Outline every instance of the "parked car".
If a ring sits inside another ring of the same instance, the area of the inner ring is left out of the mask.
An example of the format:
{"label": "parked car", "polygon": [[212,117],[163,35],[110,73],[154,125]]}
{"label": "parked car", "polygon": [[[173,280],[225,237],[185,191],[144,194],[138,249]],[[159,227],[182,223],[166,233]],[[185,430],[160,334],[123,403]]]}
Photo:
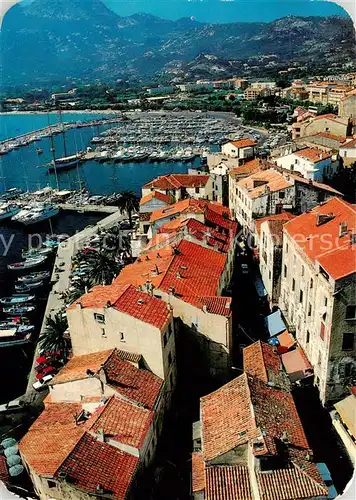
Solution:
{"label": "parked car", "polygon": [[48,383],[53,379],[53,375],[52,375],[48,374],[50,375],[46,375],[40,380],[36,381],[33,385],[33,390],[34,388],[37,392],[38,391],[48,386]]}
{"label": "parked car", "polygon": [[245,275],[249,273],[249,269],[247,264],[243,263],[241,265],[241,270],[242,274],[246,274]]}
{"label": "parked car", "polygon": [[4,404],[0,405],[0,413],[3,412],[8,412],[21,411],[24,409],[24,405],[22,401],[18,399],[17,399]]}
{"label": "parked car", "polygon": [[329,493],[328,498],[329,499],[335,499],[338,495],[338,494],[334,485],[333,482],[330,472],[326,464],[324,463],[317,463],[316,465],[325,484],[328,488]]}

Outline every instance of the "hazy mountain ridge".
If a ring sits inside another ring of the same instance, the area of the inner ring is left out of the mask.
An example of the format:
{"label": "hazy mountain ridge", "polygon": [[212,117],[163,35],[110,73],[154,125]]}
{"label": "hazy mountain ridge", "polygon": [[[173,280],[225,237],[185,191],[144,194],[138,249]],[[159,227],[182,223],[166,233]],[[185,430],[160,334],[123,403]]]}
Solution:
{"label": "hazy mountain ridge", "polygon": [[[273,55],[279,63],[289,61],[311,61],[320,65],[351,61],[355,59],[353,24],[348,18],[287,17],[268,23],[207,24],[186,18],[172,21],[145,14],[122,17],[110,10],[99,0],[36,0],[28,6],[15,5],[5,16],[1,35],[2,51],[2,73],[3,83],[43,82],[47,80],[80,78],[109,80],[114,78],[148,76],[160,71],[199,77],[234,74],[246,59]],[[216,57],[220,64],[213,58],[199,57],[208,54]]]}

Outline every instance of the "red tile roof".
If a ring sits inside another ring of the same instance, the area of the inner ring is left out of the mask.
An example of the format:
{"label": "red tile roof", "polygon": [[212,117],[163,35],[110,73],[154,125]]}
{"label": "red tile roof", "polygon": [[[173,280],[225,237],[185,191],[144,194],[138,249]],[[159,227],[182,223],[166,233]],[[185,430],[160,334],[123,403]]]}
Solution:
{"label": "red tile roof", "polygon": [[288,374],[293,382],[301,379],[313,373],[313,369],[304,352],[299,345],[294,349],[281,355],[282,362],[285,369]]}
{"label": "red tile roof", "polygon": [[225,465],[223,466],[211,466],[207,467],[205,475],[206,477],[206,500],[252,500],[251,488],[248,467],[240,465],[233,465],[229,466]]}
{"label": "red tile roof", "polygon": [[141,206],[150,201],[154,198],[165,203],[167,204],[165,205],[169,205],[172,201],[170,196],[165,194],[158,191],[153,191],[140,199],[140,206]]}
{"label": "red tile roof", "polygon": [[246,139],[243,139],[235,141],[231,141],[231,142],[237,149],[248,147],[252,147],[256,145],[256,142],[248,138],[244,138]]}
{"label": "red tile roof", "polygon": [[259,218],[255,220],[255,223],[257,234],[260,235],[262,223],[266,221],[281,221],[285,223],[294,218],[296,216],[288,212],[281,212],[283,213],[272,215],[271,215]]}
{"label": "red tile roof", "polygon": [[230,176],[235,179],[245,177],[250,175],[256,172],[261,170],[262,159],[258,158],[257,158],[246,162],[242,166],[237,166],[231,169],[229,173]]}
{"label": "red tile roof", "polygon": [[226,264],[226,255],[214,251],[188,241],[182,240],[177,248],[176,254],[159,287],[163,291],[169,293],[171,289],[174,289],[174,295],[186,302],[198,307],[201,305],[201,301],[203,297],[214,297],[217,295],[221,276]]}
{"label": "red tile roof", "polygon": [[282,369],[282,365],[281,360],[274,347],[262,341],[258,341],[243,349],[243,355],[244,371],[250,375],[254,376],[265,382],[269,382],[271,377],[270,372],[279,373]]}
{"label": "red tile roof", "polygon": [[111,440],[137,448],[141,448],[153,418],[155,412],[125,401],[117,396],[112,396],[105,406],[98,409],[98,414],[89,430],[93,433],[97,433],[101,430]]}
{"label": "red tile roof", "polygon": [[134,286],[127,284],[121,284],[118,279],[111,285],[107,286],[97,286],[84,295],[68,308],[75,309],[79,303],[84,308],[97,308],[101,309],[107,306],[109,301],[111,306],[121,312],[129,315],[141,321],[152,325],[161,330],[167,323],[171,317],[171,313],[168,309],[166,303],[156,298],[136,290]]}
{"label": "red tile roof", "polygon": [[[270,471],[260,472],[256,469],[259,490],[262,498],[269,498],[273,494],[272,500],[298,500],[327,495],[327,490],[317,469],[315,464],[310,461],[311,452],[298,414],[291,393],[287,391],[279,390],[254,377],[243,374],[209,395],[201,398],[201,413],[203,453],[207,474],[209,470],[207,462],[220,460],[222,464],[225,454],[242,445],[239,464],[245,460],[246,466],[250,466],[244,453],[246,446],[252,446],[252,452],[256,458],[278,456],[285,464],[281,467],[275,464]],[[234,481],[243,482],[243,488],[249,488],[246,472],[236,469],[233,471],[215,471],[211,473],[210,499],[231,500],[237,498],[231,493]],[[288,440],[281,457],[279,443]],[[225,477],[226,472],[234,473],[236,476],[233,481]],[[281,482],[285,468],[291,472],[285,473],[289,483]]]}
{"label": "red tile roof", "polygon": [[57,469],[79,441],[90,424],[92,420],[79,424],[76,423],[76,417],[82,412],[82,405],[78,403],[51,403],[45,407],[45,409],[33,424],[27,433],[22,439],[19,446],[21,453],[28,465],[35,470],[38,475],[53,475]]}
{"label": "red tile roof", "polygon": [[356,148],[356,138],[353,139],[341,145],[340,148]]}
{"label": "red tile roof", "polygon": [[[267,189],[269,189],[269,192],[273,192],[283,190],[289,187],[292,187],[292,183],[285,178],[282,174],[271,168],[267,170],[257,172],[243,179],[240,179],[237,183],[238,186],[247,190],[247,196],[252,199],[254,199],[267,194]],[[265,182],[261,185],[255,186],[255,181],[262,181]]]}
{"label": "red tile roof", "polygon": [[205,489],[205,469],[204,460],[202,452],[193,452],[192,455],[192,492],[194,493]]}
{"label": "red tile roof", "polygon": [[109,350],[72,357],[69,361],[60,371],[51,382],[52,385],[88,378],[88,370],[96,374],[105,362],[110,357],[114,350]]}
{"label": "red tile roof", "polygon": [[331,158],[332,154],[324,152],[316,148],[306,148],[295,152],[295,156],[301,157],[310,161],[314,163],[317,163],[326,159]]}
{"label": "red tile roof", "polygon": [[155,222],[162,219],[167,218],[177,217],[182,214],[204,214],[204,203],[202,203],[198,200],[191,198],[187,198],[173,204],[168,207],[166,207],[153,211],[150,218],[150,223]]}
{"label": "red tile roof", "polygon": [[63,475],[68,483],[95,496],[98,494],[97,488],[103,488],[103,493],[112,496],[116,500],[125,500],[138,466],[138,458],[106,443],[98,441],[86,432],[72,452],[66,459],[57,471],[56,477],[60,480]]}
{"label": "red tile roof", "polygon": [[326,488],[297,466],[291,466],[287,468],[265,472],[258,472],[256,475],[259,489],[264,500],[275,500],[306,499],[321,497],[325,499]]}
{"label": "red tile roof", "polygon": [[326,119],[334,121],[341,123],[346,124],[348,120],[337,116],[337,115],[330,113],[329,114],[319,115],[315,116],[314,120]]}
{"label": "red tile roof", "polygon": [[[295,242],[309,259],[313,262],[318,262],[331,277],[336,280],[356,272],[356,245],[350,243],[350,234],[347,233],[340,238],[339,233],[341,223],[346,223],[347,227],[347,231],[356,232],[356,207],[336,197],[329,200],[325,203],[316,207],[311,211],[303,214],[293,219],[284,226],[284,230]],[[318,216],[332,214],[333,217],[328,222],[318,225]]]}
{"label": "red tile roof", "polygon": [[161,176],[154,179],[143,186],[143,189],[154,188],[158,189],[171,190],[178,189],[184,187],[188,188],[197,187],[204,187],[210,179],[210,175],[201,175],[179,174],[170,174],[168,175]]}
{"label": "red tile roof", "polygon": [[163,383],[163,380],[149,371],[144,369],[138,369],[130,363],[122,360],[119,352],[115,350],[105,363],[103,368],[106,376],[107,382],[113,388],[120,394],[129,400],[144,406],[153,410],[160,394]]}
{"label": "red tile roof", "polygon": [[327,138],[341,143],[345,142],[346,138],[345,136],[339,136],[325,132],[319,132],[316,134],[315,135]]}

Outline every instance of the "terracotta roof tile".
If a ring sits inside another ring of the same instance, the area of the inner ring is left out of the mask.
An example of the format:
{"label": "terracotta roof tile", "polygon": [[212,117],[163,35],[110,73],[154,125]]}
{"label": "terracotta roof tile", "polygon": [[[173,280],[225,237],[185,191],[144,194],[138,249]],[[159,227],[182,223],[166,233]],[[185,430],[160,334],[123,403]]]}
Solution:
{"label": "terracotta roof tile", "polygon": [[144,406],[153,410],[160,394],[163,383],[163,380],[148,370],[137,368],[130,363],[121,359],[119,352],[115,350],[105,363],[103,368],[106,376],[107,383],[119,393],[129,400]]}
{"label": "terracotta roof tile", "polygon": [[206,468],[206,500],[252,500],[251,488],[248,467],[240,465],[233,465],[229,466],[226,465],[222,466],[211,466]]}
{"label": "terracotta roof tile", "polygon": [[182,240],[177,248],[177,252],[159,287],[163,291],[169,293],[171,289],[174,289],[174,295],[186,302],[199,307],[200,302],[202,297],[213,297],[217,295],[220,279],[226,263],[226,255],[203,247],[188,241]]}
{"label": "terracotta roof tile", "polygon": [[75,448],[58,470],[56,475],[59,479],[64,473],[67,483],[96,496],[98,487],[103,488],[104,492],[116,500],[125,500],[138,466],[138,458],[106,443],[100,442],[86,432]]}
{"label": "terracotta roof tile", "polygon": [[[257,198],[266,194],[266,189],[269,189],[269,192],[273,192],[285,189],[292,186],[292,183],[285,178],[282,174],[271,168],[267,170],[257,172],[245,178],[238,181],[237,185],[247,190],[247,196],[253,199]],[[263,182],[263,185],[257,185],[257,182]]]}
{"label": "terracotta roof tile", "polygon": [[256,158],[245,163],[243,165],[232,168],[229,173],[230,176],[235,179],[245,177],[250,175],[256,172],[261,170],[261,166],[262,162],[260,158]]}
{"label": "terracotta roof tile", "polygon": [[356,148],[356,138],[355,138],[351,140],[346,142],[339,147],[341,148]]}
{"label": "terracotta roof tile", "polygon": [[296,216],[288,212],[281,212],[283,213],[271,215],[256,219],[255,222],[256,230],[258,234],[259,235],[260,235],[261,229],[261,225],[266,221],[283,221],[284,224],[295,217]]}
{"label": "terracotta roof tile", "polygon": [[170,196],[165,194],[158,191],[153,191],[140,199],[140,206],[141,206],[150,201],[154,198],[165,203],[167,204],[165,205],[169,205],[172,201]]}
{"label": "terracotta roof tile", "polygon": [[192,492],[194,493],[205,489],[205,469],[204,460],[202,452],[193,452],[192,455]]}
{"label": "terracotta roof tile", "polygon": [[152,421],[154,413],[153,411],[137,406],[125,401],[118,397],[112,396],[105,406],[98,409],[98,414],[90,428],[90,431],[96,433],[103,431],[111,440],[140,449],[142,445]]}
{"label": "terracotta roof tile", "polygon": [[105,308],[110,301],[111,306],[121,312],[129,315],[144,322],[152,325],[160,329],[167,323],[172,313],[168,309],[166,303],[154,297],[150,297],[142,292],[137,291],[134,286],[127,284],[122,284],[117,278],[112,285],[106,286],[97,286],[84,295],[68,308],[75,309],[79,303],[84,308]]}
{"label": "terracotta roof tile", "polygon": [[201,175],[179,174],[170,174],[168,175],[161,176],[154,179],[143,186],[143,189],[152,188],[169,190],[172,189],[178,189],[184,187],[188,188],[195,187],[204,187],[210,179],[210,175]]}
{"label": "terracotta roof tile", "polygon": [[73,356],[54,378],[51,382],[51,385],[88,378],[87,370],[97,373],[101,367],[113,352],[113,349],[79,356]]}
{"label": "terracotta roof tile", "polygon": [[282,369],[281,359],[272,346],[262,341],[258,341],[243,349],[243,355],[244,371],[250,375],[254,376],[267,383],[270,381],[269,372],[271,371],[278,374]]}
{"label": "terracotta roof tile", "polygon": [[339,136],[325,132],[318,132],[318,133],[314,135],[327,138],[338,142],[343,143],[345,142],[346,138],[345,136]]}
{"label": "terracotta roof tile", "polygon": [[324,152],[316,148],[306,148],[295,152],[295,156],[301,157],[310,161],[314,163],[317,163],[326,159],[331,158],[331,154],[329,153]]}
{"label": "terracotta roof tile", "polygon": [[[335,279],[339,279],[356,271],[356,245],[350,243],[350,235],[346,232],[340,239],[339,234],[341,223],[346,223],[347,231],[356,232],[356,207],[336,197],[329,200],[325,203],[316,207],[311,211],[303,214],[290,221],[284,226],[284,230],[293,238],[296,236],[296,243],[308,258],[313,262],[319,262],[326,272]],[[331,215],[331,220],[318,225],[318,215]],[[327,244],[323,241],[327,234]]]}
{"label": "terracotta roof tile", "polygon": [[52,403],[47,405],[41,414],[33,424],[27,433],[22,439],[19,446],[21,452],[29,466],[35,470],[38,475],[53,475],[61,464],[81,438],[86,430],[92,422],[90,418],[87,422],[76,424],[76,417],[82,412],[82,406],[78,403]]}
{"label": "terracotta roof tile", "polygon": [[252,147],[256,145],[256,142],[248,138],[247,138],[236,141],[231,141],[231,142],[237,149],[248,147]]}
{"label": "terracotta roof tile", "polygon": [[153,211],[150,218],[150,223],[155,222],[162,219],[167,218],[177,217],[182,214],[204,214],[204,204],[198,200],[191,198],[187,198],[177,202],[169,206]]}

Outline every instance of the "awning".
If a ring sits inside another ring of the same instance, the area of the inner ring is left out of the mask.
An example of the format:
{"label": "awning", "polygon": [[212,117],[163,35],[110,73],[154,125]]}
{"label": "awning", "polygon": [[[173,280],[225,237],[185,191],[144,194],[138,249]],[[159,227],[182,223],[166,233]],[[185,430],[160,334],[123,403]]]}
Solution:
{"label": "awning", "polygon": [[341,418],[344,423],[352,434],[355,439],[356,437],[356,417],[355,419],[356,411],[356,398],[353,394],[344,399],[334,405],[334,406]]}
{"label": "awning", "polygon": [[285,330],[285,331],[272,338],[277,338],[279,342],[279,345],[277,349],[279,354],[283,354],[289,351],[296,343],[295,339],[293,337],[288,331],[289,330]]}
{"label": "awning", "polygon": [[306,357],[301,347],[297,346],[295,349],[281,355],[282,362],[291,382],[295,382],[299,380],[303,379],[313,374],[313,369],[310,363]]}
{"label": "awning", "polygon": [[273,313],[265,317],[266,326],[267,326],[269,333],[270,337],[272,337],[281,333],[285,331],[286,330],[286,326],[282,319],[281,313],[279,309]]}

